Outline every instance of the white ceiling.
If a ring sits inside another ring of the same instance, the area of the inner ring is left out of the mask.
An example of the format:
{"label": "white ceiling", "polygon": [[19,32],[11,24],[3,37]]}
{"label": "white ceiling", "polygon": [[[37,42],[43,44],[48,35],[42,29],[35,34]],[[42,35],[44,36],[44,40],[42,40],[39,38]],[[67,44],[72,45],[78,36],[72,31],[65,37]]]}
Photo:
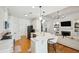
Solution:
{"label": "white ceiling", "polygon": [[[40,15],[40,10],[38,6],[35,6],[35,8],[32,8],[32,6],[8,6],[9,11],[9,15],[15,16],[21,18],[25,18],[26,20],[26,18],[30,19],[39,17]],[[66,8],[68,6],[43,6],[42,9],[43,10],[45,11],[45,15],[50,14],[58,10],[60,10]],[[24,14],[27,14],[29,16],[24,16]]]}
{"label": "white ceiling", "polygon": [[[61,16],[68,17],[74,20],[78,18],[79,18],[79,6],[70,6],[68,7],[63,9],[59,11],[59,13]],[[57,12],[53,12],[55,13],[52,13],[48,15],[45,16],[49,17],[53,19],[56,18],[57,14]]]}

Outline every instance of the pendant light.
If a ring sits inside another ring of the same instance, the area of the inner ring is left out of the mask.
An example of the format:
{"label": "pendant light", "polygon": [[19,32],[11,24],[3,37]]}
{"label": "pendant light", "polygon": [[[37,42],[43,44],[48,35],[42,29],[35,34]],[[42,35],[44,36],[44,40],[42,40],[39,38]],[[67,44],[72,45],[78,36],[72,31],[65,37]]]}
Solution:
{"label": "pendant light", "polygon": [[39,6],[40,10],[40,15],[39,19],[41,24],[41,33],[43,30],[42,18],[41,12],[42,10],[41,11],[42,6]]}
{"label": "pendant light", "polygon": [[43,30],[43,23],[46,21],[43,19],[45,12],[46,11],[42,11],[42,6],[39,6],[40,10],[40,15],[39,19],[41,23],[41,33]]}
{"label": "pendant light", "polygon": [[46,11],[42,10],[42,6],[39,6],[40,10],[40,15],[39,19],[41,23],[41,32],[43,32],[43,25],[45,21],[45,19],[43,19],[45,12]]}

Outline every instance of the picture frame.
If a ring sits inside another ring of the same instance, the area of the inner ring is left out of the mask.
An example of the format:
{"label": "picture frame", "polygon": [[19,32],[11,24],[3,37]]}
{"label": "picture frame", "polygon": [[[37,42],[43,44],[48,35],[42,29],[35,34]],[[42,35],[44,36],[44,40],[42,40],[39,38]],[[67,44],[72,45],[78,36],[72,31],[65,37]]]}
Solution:
{"label": "picture frame", "polygon": [[75,24],[75,28],[79,28],[79,23],[76,22]]}

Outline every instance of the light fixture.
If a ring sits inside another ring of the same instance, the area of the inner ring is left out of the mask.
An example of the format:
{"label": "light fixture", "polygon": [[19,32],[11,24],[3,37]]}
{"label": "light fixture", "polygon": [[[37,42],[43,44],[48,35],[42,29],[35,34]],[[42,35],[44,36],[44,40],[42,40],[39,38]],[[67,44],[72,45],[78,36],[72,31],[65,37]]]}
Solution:
{"label": "light fixture", "polygon": [[4,21],[8,21],[9,12],[9,8],[7,6],[5,9],[5,16],[8,16],[6,17],[5,17]]}
{"label": "light fixture", "polygon": [[26,13],[24,16],[28,16]]}
{"label": "light fixture", "polygon": [[42,23],[46,22],[44,21],[46,20],[42,20]]}
{"label": "light fixture", "polygon": [[40,14],[39,18],[41,25],[41,33],[43,30],[42,18],[41,12],[42,10],[41,11],[42,6],[39,6],[40,10]]}
{"label": "light fixture", "polygon": [[39,18],[40,22],[42,19],[41,10],[42,6],[39,6],[40,10],[40,14]]}
{"label": "light fixture", "polygon": [[5,19],[6,22],[8,19]]}
{"label": "light fixture", "polygon": [[61,19],[66,18],[65,14],[61,14],[60,11],[57,11],[55,16],[52,18],[57,19]]}
{"label": "light fixture", "polygon": [[35,6],[32,6],[32,8],[35,8]]}
{"label": "light fixture", "polygon": [[56,28],[54,28],[54,31],[56,31]]}
{"label": "light fixture", "polygon": [[[41,33],[43,30],[43,24],[45,21],[43,18],[45,13],[46,12],[42,10],[42,6],[39,6],[40,10],[40,14],[39,18],[41,25]],[[41,14],[42,13],[44,14]]]}
{"label": "light fixture", "polygon": [[56,24],[59,24],[59,22],[56,22]]}
{"label": "light fixture", "polygon": [[41,15],[39,18],[40,22],[42,19]]}

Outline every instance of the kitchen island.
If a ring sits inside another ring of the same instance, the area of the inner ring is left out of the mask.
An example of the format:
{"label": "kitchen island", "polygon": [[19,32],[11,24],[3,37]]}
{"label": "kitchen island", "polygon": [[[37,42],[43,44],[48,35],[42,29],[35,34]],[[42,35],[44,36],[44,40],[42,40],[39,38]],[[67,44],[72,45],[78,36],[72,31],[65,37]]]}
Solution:
{"label": "kitchen island", "polygon": [[57,36],[53,34],[44,32],[35,32],[37,33],[32,33],[33,36],[33,34],[37,36],[36,37],[32,37],[31,40],[31,49],[32,53],[48,53],[48,45],[47,41],[51,38],[55,40],[52,41],[55,42],[57,41]]}

